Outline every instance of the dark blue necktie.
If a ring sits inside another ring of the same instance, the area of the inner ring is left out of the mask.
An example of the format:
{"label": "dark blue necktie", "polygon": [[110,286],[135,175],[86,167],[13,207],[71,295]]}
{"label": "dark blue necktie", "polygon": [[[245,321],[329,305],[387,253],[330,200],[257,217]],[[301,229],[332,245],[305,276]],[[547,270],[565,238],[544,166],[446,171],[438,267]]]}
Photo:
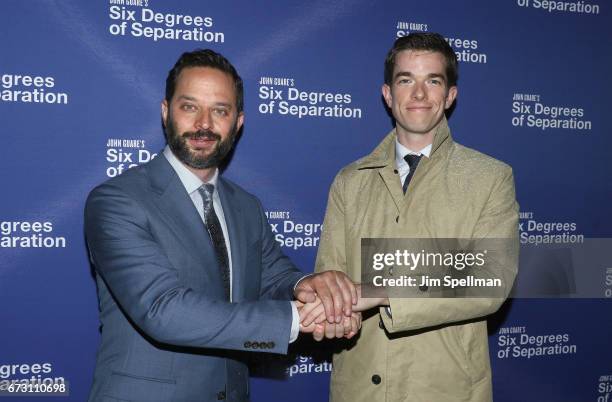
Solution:
{"label": "dark blue necktie", "polygon": [[418,155],[408,154],[404,156],[404,160],[409,164],[410,169],[409,173],[405,179],[403,185],[403,193],[405,194],[407,190],[410,181],[413,175],[422,156],[423,155]]}

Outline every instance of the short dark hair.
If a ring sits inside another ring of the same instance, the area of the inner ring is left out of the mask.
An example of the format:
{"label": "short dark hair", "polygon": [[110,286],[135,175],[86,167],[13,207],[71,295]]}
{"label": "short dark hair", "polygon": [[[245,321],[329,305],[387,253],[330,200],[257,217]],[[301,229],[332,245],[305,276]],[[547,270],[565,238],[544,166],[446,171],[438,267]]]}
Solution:
{"label": "short dark hair", "polygon": [[175,91],[176,83],[181,71],[186,68],[195,67],[208,67],[216,69],[226,73],[231,76],[234,82],[237,107],[239,113],[243,111],[243,81],[232,64],[222,55],[210,49],[197,49],[191,52],[187,52],[183,53],[169,72],[166,80],[165,99],[169,103]]}
{"label": "short dark hair", "polygon": [[406,50],[424,50],[442,53],[446,61],[446,75],[447,83],[449,87],[457,85],[458,75],[458,64],[456,54],[443,36],[437,33],[425,32],[413,32],[408,35],[396,39],[393,46],[389,51],[385,60],[384,77],[384,83],[391,86],[393,79],[393,73],[397,54]]}

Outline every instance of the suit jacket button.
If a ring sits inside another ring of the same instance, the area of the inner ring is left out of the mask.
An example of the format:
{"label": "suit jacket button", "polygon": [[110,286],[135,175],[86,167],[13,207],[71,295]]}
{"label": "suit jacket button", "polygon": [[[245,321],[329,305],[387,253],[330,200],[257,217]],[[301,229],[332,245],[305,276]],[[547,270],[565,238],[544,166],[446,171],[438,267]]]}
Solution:
{"label": "suit jacket button", "polygon": [[217,393],[217,400],[222,400],[226,399],[226,395],[225,391],[221,391]]}
{"label": "suit jacket button", "polygon": [[251,342],[248,341],[244,343],[244,348],[248,348],[247,349],[252,347],[252,346]]}
{"label": "suit jacket button", "polygon": [[423,292],[426,292],[428,290],[428,286],[426,285],[421,285],[420,287],[419,285],[419,290]]}
{"label": "suit jacket button", "polygon": [[376,374],[372,376],[371,380],[373,384],[377,385],[381,383],[381,377],[378,375]]}

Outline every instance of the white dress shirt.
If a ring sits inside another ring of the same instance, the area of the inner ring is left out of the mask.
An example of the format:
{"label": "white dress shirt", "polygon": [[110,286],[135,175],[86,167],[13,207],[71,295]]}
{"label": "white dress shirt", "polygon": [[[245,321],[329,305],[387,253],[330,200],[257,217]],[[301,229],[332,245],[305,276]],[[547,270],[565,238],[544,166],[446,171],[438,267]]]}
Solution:
{"label": "white dress shirt", "polygon": [[[228,267],[230,275],[230,302],[232,299],[232,259],[230,239],[224,214],[217,188],[217,183],[219,175],[219,170],[215,169],[213,176],[208,182],[204,183],[180,161],[173,153],[167,144],[163,151],[164,155],[177,174],[180,180],[190,197],[204,224],[205,220],[203,209],[203,200],[198,190],[203,184],[210,184],[214,185],[213,200],[213,207],[218,218],[221,226],[226,245],[228,257]],[[292,322],[290,338],[290,343],[296,340],[299,334],[299,316],[295,302],[290,302],[292,307]]]}
{"label": "white dress shirt", "polygon": [[180,161],[172,152],[167,145],[163,152],[166,158],[175,171],[190,197],[204,224],[206,224],[203,209],[203,200],[198,190],[204,184],[210,184],[214,185],[213,200],[213,207],[220,223],[225,241],[228,257],[228,268],[230,275],[229,281],[230,283],[230,302],[232,299],[232,262],[231,245],[226,222],[219,196],[217,188],[218,174],[218,169],[215,169],[213,176],[208,182],[204,183]]}
{"label": "white dress shirt", "polygon": [[432,144],[428,145],[419,151],[414,151],[404,146],[396,139],[395,150],[396,158],[396,164],[400,178],[402,186],[410,171],[410,167],[404,158],[407,154],[418,155],[422,155],[429,158],[432,148]]}

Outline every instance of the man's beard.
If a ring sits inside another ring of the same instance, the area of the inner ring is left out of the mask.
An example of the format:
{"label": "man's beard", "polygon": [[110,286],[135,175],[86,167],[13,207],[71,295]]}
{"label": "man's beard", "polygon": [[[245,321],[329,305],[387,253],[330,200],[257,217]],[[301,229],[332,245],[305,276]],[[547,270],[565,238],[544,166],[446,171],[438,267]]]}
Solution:
{"label": "man's beard", "polygon": [[[236,123],[233,125],[227,138],[223,141],[220,135],[210,130],[202,130],[185,132],[179,135],[176,131],[174,123],[170,115],[165,128],[167,142],[170,148],[177,158],[186,165],[195,169],[204,169],[214,167],[218,167],[231,150],[237,133]],[[215,140],[216,144],[209,155],[204,155],[197,151],[192,151],[186,142],[190,139],[199,139],[201,138]]]}

